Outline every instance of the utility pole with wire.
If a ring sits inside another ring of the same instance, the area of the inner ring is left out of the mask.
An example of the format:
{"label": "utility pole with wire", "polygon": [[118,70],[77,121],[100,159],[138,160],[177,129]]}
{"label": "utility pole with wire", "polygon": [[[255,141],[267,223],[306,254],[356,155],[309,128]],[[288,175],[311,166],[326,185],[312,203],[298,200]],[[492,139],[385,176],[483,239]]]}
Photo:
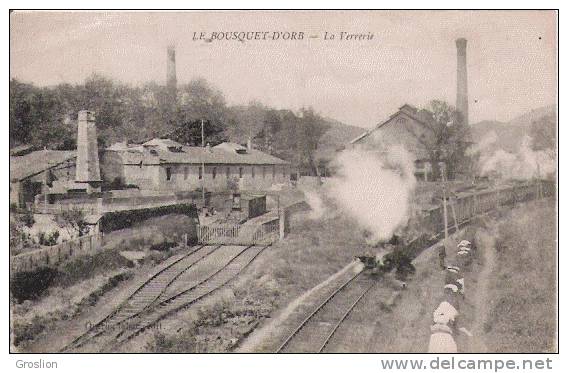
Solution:
{"label": "utility pole with wire", "polygon": [[445,170],[445,164],[442,170],[442,177],[443,197],[443,204],[444,224],[444,233],[446,240],[448,237],[448,226],[447,205],[447,199],[446,201],[447,195],[446,187]]}
{"label": "utility pole with wire", "polygon": [[201,130],[202,148],[203,152],[202,153],[202,176],[201,181],[202,179],[202,201],[204,209],[205,207],[205,150],[204,129],[204,121],[202,118],[201,123]]}

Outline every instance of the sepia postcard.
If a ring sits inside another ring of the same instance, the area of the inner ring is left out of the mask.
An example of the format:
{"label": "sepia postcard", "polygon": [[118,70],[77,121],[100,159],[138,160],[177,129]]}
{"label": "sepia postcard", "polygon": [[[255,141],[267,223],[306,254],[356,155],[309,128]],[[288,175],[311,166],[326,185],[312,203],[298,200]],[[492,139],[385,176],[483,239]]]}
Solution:
{"label": "sepia postcard", "polygon": [[[9,354],[158,353],[430,353],[434,354],[493,353],[558,353],[558,10],[321,10],[53,11],[11,10],[9,18]],[[16,359],[18,368],[59,368],[56,354]],[[552,369],[546,356],[504,364],[503,369]],[[377,370],[406,369],[399,361],[383,359]],[[497,369],[480,367],[475,359],[458,361],[455,369]]]}

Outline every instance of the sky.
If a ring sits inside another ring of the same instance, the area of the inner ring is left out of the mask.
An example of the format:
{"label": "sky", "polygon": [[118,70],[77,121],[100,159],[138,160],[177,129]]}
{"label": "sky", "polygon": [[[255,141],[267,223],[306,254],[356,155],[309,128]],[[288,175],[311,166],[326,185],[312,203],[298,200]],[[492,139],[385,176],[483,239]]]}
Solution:
{"label": "sky", "polygon": [[[10,77],[43,86],[61,83],[81,83],[94,72],[133,85],[151,81],[166,84],[166,51],[169,44],[175,45],[178,85],[203,77],[224,93],[229,105],[246,104],[254,100],[276,108],[297,110],[303,107],[312,107],[322,115],[353,125],[369,128],[386,119],[405,103],[424,108],[431,99],[441,99],[455,105],[456,87],[456,37],[468,39],[467,56],[470,124],[485,120],[508,121],[530,110],[556,102],[557,78],[556,71],[557,35],[556,14],[551,11],[235,11],[215,12],[196,11],[192,12],[17,12],[10,15]],[[267,32],[268,40],[215,40],[209,42],[193,39],[202,32],[208,39],[215,32],[256,32]],[[270,40],[274,32],[304,33],[303,40]],[[340,32],[374,36],[369,40],[340,40]],[[332,40],[324,40],[325,32],[336,37]]]}

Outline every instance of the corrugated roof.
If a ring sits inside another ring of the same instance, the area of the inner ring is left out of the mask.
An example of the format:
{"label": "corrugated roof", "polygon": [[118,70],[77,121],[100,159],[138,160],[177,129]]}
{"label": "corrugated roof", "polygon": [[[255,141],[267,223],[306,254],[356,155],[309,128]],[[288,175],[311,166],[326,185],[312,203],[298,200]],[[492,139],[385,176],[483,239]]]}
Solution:
{"label": "corrugated roof", "polygon": [[166,164],[170,163],[175,164],[199,164],[203,162],[206,164],[250,164],[283,165],[288,164],[288,162],[258,150],[248,150],[243,153],[236,153],[236,147],[242,149],[243,147],[237,144],[225,143],[214,147],[193,147],[180,145],[181,151],[172,151],[159,147],[152,149],[146,149],[139,151],[126,150],[121,152],[122,158],[124,164],[140,164],[140,162],[147,165],[156,164]]}
{"label": "corrugated roof", "polygon": [[76,151],[39,150],[22,156],[10,156],[10,181],[17,181],[40,173],[45,170],[51,168],[68,160],[76,157]]}

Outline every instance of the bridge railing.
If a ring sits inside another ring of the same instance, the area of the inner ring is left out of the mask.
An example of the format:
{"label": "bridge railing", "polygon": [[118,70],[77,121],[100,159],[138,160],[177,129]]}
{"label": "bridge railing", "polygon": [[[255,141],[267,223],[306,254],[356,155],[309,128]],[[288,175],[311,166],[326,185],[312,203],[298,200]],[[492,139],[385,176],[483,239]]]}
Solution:
{"label": "bridge railing", "polygon": [[274,219],[262,224],[253,224],[245,225],[241,224],[229,225],[217,224],[201,225],[198,229],[198,241],[203,244],[247,245],[264,244],[268,244],[276,241],[279,236],[279,225],[280,219],[276,216]]}

